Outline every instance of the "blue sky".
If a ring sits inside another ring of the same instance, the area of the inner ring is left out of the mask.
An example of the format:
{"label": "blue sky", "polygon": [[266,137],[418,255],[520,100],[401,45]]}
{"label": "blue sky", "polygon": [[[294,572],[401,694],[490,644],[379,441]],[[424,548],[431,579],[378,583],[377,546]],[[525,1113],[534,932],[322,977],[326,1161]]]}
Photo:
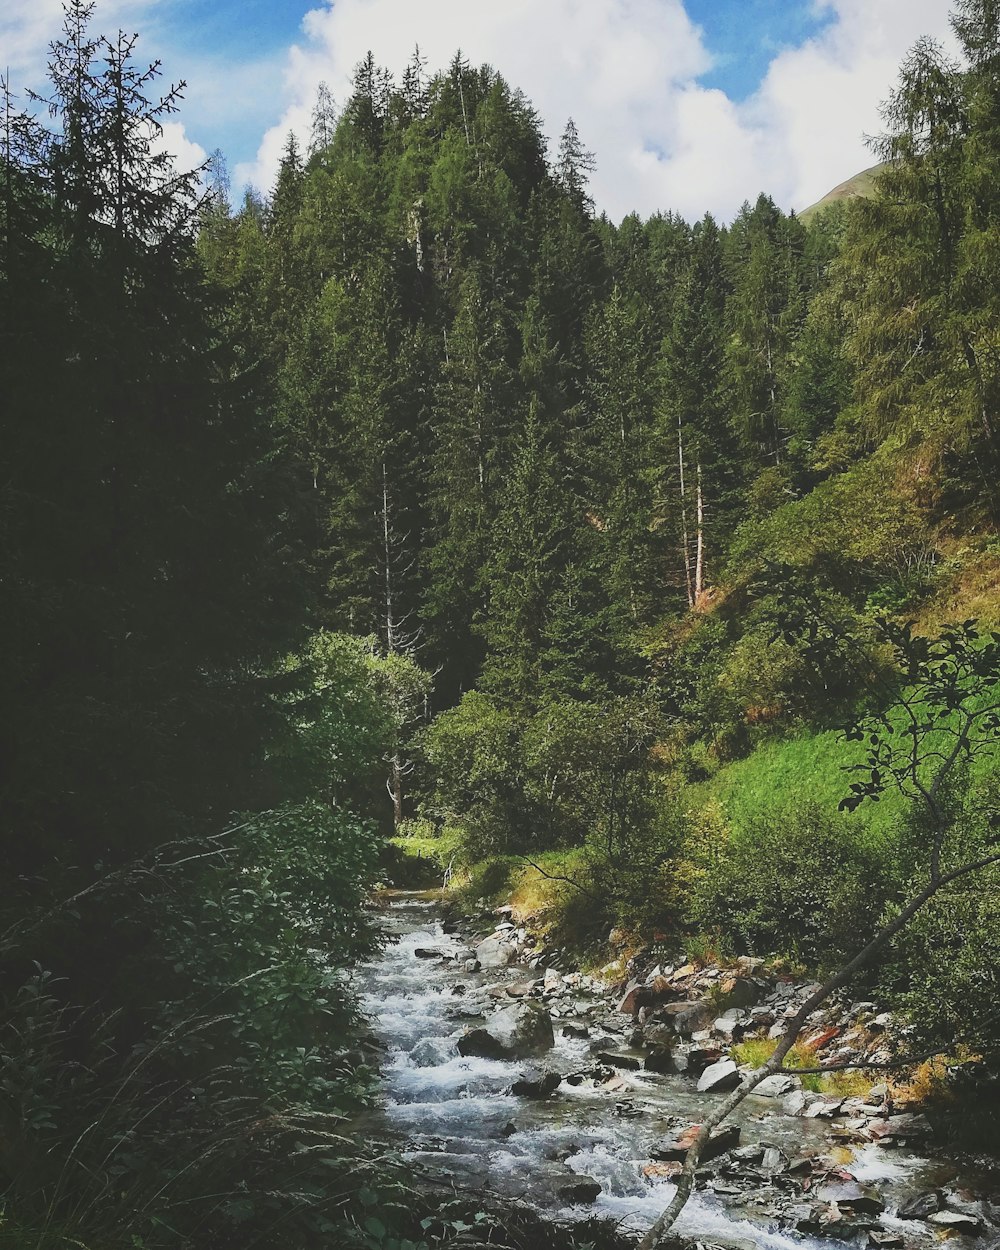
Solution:
{"label": "blue sky", "polygon": [[785,48],[796,47],[820,33],[833,19],[833,10],[820,11],[817,6],[797,0],[688,0],[686,7],[691,17],[705,32],[707,44],[716,60],[715,66],[699,80],[706,86],[719,88],[735,101],[743,101],[760,86],[776,53]]}
{"label": "blue sky", "polygon": [[[288,128],[304,135],[317,84],[326,80],[342,102],[352,67],[370,47],[378,60],[398,72],[418,40],[436,69],[460,46],[472,62],[488,61],[532,99],[553,137],[571,114],[599,163],[592,187],[598,205],[617,219],[632,208],[644,214],[671,208],[693,218],[707,209],[728,219],[744,201],[767,189],[785,207],[803,208],[841,180],[873,162],[862,136],[879,130],[878,105],[891,86],[900,57],[921,33],[947,37],[946,0],[311,0],[99,0],[96,24],[101,30],[123,26],[141,31],[143,55],[162,57],[167,78],[188,80],[184,111],[168,137],[182,160],[221,146],[231,163],[236,188],[248,180],[267,189]],[[10,65],[14,84],[37,83],[46,43],[59,27],[59,0],[4,0],[0,7],[0,58]]]}

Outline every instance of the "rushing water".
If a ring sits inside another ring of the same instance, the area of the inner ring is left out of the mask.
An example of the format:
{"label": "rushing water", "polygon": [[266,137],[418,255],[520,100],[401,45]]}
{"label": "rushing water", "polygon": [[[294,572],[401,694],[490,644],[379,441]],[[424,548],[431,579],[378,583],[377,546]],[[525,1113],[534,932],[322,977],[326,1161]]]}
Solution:
{"label": "rushing water", "polygon": [[[416,956],[417,948],[454,952],[463,944],[444,932],[435,902],[404,896],[392,901],[384,923],[395,939],[364,973],[364,1008],[388,1050],[384,1069],[386,1110],[391,1123],[407,1140],[409,1161],[467,1192],[485,1192],[524,1199],[565,1219],[603,1214],[636,1231],[649,1226],[673,1194],[672,1182],[643,1175],[653,1147],[681,1121],[695,1122],[715,1096],[697,1093],[691,1078],[623,1071],[617,1088],[563,1082],[553,1096],[540,1102],[510,1095],[509,1087],[530,1064],[459,1056],[456,1043],[463,1031],[495,1007],[486,986],[525,978],[524,968],[468,974],[461,964]],[[781,1250],[837,1250],[860,1242],[804,1237],[741,1218],[737,1210],[728,1211],[715,1194],[701,1190],[692,1197],[676,1229],[686,1237]],[[954,1171],[902,1149],[864,1146],[843,1163],[859,1180],[876,1184],[887,1205],[886,1229],[902,1225],[892,1216],[902,1198],[951,1179]],[[818,1121],[781,1116],[772,1100],[749,1097],[737,1113],[745,1143],[761,1142],[782,1148],[789,1157],[808,1149],[829,1148],[828,1128]],[[581,992],[569,1015],[555,1021],[556,1044],[543,1063],[563,1075],[591,1066],[590,1041],[563,1037],[561,1027],[571,1019],[584,1024],[600,1007],[599,1000]],[[581,1176],[601,1183],[596,1203],[572,1206],[571,1186]],[[906,1223],[908,1245],[919,1239],[923,1226]],[[609,1049],[623,1043],[611,1035]]]}

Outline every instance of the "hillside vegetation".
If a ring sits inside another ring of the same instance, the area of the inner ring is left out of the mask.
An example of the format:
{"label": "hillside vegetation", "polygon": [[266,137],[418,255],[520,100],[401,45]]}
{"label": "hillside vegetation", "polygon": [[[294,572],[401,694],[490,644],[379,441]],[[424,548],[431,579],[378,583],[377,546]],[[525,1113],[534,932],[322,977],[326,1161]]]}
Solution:
{"label": "hillside vegetation", "polygon": [[[856,749],[840,731],[868,713],[889,737],[908,691],[947,670],[951,638],[974,658],[919,731],[925,747],[960,722],[964,695],[991,697],[1000,556],[1000,26],[992,4],[960,0],[954,20],[966,59],[960,68],[923,40],[907,58],[889,101],[870,195],[848,197],[805,222],[758,194],[731,221],[599,216],[587,190],[594,159],[570,120],[551,160],[538,115],[518,87],[460,57],[433,73],[416,54],[400,81],[366,57],[342,109],[320,91],[307,149],[288,137],[275,187],[232,204],[223,155],[212,157],[207,195],[154,150],[149,132],[176,104],[134,60],[134,39],[93,37],[90,4],[69,0],[43,107],[9,97],[0,152],[0,382],[6,467],[0,486],[3,736],[0,806],[8,874],[0,904],[0,1244],[37,1250],[343,1246],[379,1250],[446,1244],[452,1230],[430,1221],[368,1117],[378,1089],[349,974],[379,943],[365,899],[381,878],[389,835],[485,896],[515,881],[524,907],[549,907],[570,940],[785,954],[816,968],[836,962],[897,911],[923,870],[929,825],[881,774],[843,811]],[[933,1044],[996,1051],[996,867],[948,887],[909,930],[891,964],[871,974]],[[937,828],[949,854],[993,846],[1000,790],[989,750],[951,769]],[[944,651],[889,645],[905,620]]]}

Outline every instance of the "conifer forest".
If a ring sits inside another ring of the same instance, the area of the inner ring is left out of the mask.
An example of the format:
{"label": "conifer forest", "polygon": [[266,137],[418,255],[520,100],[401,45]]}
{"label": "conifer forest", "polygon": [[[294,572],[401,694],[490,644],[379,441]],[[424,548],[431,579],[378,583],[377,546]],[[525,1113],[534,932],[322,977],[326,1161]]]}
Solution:
{"label": "conifer forest", "polygon": [[[960,60],[921,39],[888,83],[872,189],[796,216],[753,188],[732,221],[598,213],[589,191],[596,158],[571,119],[563,129],[489,65],[413,59],[400,77],[362,58],[346,101],[318,92],[308,145],[290,136],[268,193],[233,188],[223,153],[184,173],[154,140],[183,95],[85,0],[67,0],[45,81],[26,94],[5,80],[0,148],[0,838],[0,1250],[439,1250],[700,1246],[923,1246],[944,1230],[961,1246],[1000,1244],[1000,148],[1000,4],[952,0]],[[459,1070],[465,1118],[504,1099],[496,1134],[462,1153],[443,1118],[401,1119],[402,1078]],[[441,1019],[404,1042],[403,954],[412,956]],[[545,1018],[546,1045],[498,1040],[496,1009]],[[548,1138],[583,1090],[598,1111],[561,1154]],[[906,1151],[908,1194],[870,1196],[892,1151]],[[869,1167],[816,1161],[824,1124]],[[777,1082],[822,1110],[783,1112],[753,1089]],[[651,1135],[629,1151],[608,1135],[631,1116]],[[636,1179],[612,1183],[592,1169],[612,1154]],[[466,1160],[441,1183],[433,1152]],[[921,1181],[920,1158],[950,1165]]]}

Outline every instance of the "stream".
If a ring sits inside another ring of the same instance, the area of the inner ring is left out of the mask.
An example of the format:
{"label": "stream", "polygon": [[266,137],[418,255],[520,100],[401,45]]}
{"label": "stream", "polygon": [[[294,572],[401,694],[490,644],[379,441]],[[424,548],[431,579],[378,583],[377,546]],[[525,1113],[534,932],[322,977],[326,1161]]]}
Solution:
{"label": "stream", "polygon": [[[392,941],[360,974],[364,1010],[387,1051],[383,1066],[385,1111],[390,1124],[405,1142],[407,1162],[436,1178],[445,1178],[462,1191],[522,1199],[562,1220],[605,1216],[637,1234],[650,1225],[675,1192],[671,1180],[645,1175],[654,1148],[682,1122],[694,1123],[720,1095],[697,1093],[692,1077],[624,1070],[611,1085],[563,1081],[552,1096],[537,1101],[509,1093],[510,1087],[526,1069],[544,1066],[566,1076],[593,1066],[592,1039],[564,1036],[566,1023],[588,1024],[595,1036],[603,1036],[604,1000],[581,990],[554,1023],[556,1044],[541,1063],[509,1062],[459,1056],[456,1039],[497,1006],[486,987],[525,979],[525,968],[468,972],[462,963],[428,957],[428,951],[452,952],[466,943],[444,931],[439,903],[414,895],[394,896],[382,920]],[[877,1231],[904,1235],[907,1248],[937,1244],[944,1230],[894,1216],[902,1200],[942,1186],[969,1183],[954,1166],[904,1148],[868,1144],[838,1147],[837,1162],[861,1182],[875,1186],[886,1206]],[[722,1194],[703,1188],[692,1196],[676,1228],[679,1237],[725,1245],[787,1250],[831,1250],[868,1245],[866,1235],[812,1237],[782,1230],[759,1209],[751,1220],[738,1206],[747,1196],[722,1184]],[[732,1119],[742,1127],[741,1143],[777,1146],[791,1159],[808,1150],[831,1151],[830,1124],[781,1114],[773,1100],[749,1096]],[[595,1201],[580,1201],[587,1177],[601,1186]],[[951,1244],[984,1246],[984,1239],[961,1236]],[[621,1038],[610,1034],[607,1043],[621,1047]]]}

